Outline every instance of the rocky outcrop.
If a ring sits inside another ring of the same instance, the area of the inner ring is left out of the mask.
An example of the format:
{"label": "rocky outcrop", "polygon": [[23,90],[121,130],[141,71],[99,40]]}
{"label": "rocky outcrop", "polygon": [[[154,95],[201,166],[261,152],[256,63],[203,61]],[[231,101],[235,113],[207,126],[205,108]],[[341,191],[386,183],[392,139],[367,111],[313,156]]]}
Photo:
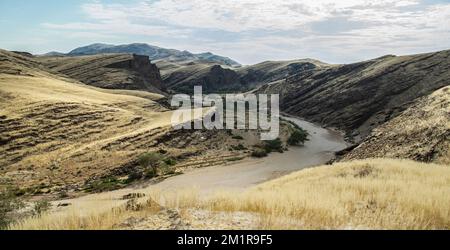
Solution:
{"label": "rocky outcrop", "polygon": [[306,70],[310,70],[326,65],[316,60],[304,59],[306,60],[284,61],[269,61],[250,66],[237,68],[233,68],[207,63],[196,63],[192,62],[187,64],[178,64],[163,62],[157,62],[158,66],[162,69],[162,75],[164,84],[167,88],[177,92],[188,93],[192,93],[194,85],[202,85],[204,91],[212,93],[217,92],[241,92],[248,91],[259,86],[276,81],[283,80],[290,76]]}
{"label": "rocky outcrop", "polygon": [[137,72],[141,77],[140,81],[146,83],[150,83],[154,87],[161,89],[162,87],[162,82],[159,70],[156,65],[151,63],[148,56],[136,55],[132,55],[132,58],[131,58],[108,65],[105,67],[112,68],[121,69],[125,69]]}
{"label": "rocky outcrop", "polygon": [[21,55],[25,57],[30,57],[30,58],[34,57],[31,53],[27,52],[17,51],[11,51],[11,52]]}
{"label": "rocky outcrop", "polygon": [[209,66],[198,71],[197,72],[188,70],[189,71],[178,71],[173,73],[168,77],[164,80],[166,88],[174,90],[177,92],[188,93],[193,93],[194,86],[202,86],[204,92],[208,93],[228,91],[233,90],[237,90],[242,89],[239,76],[235,71],[221,67],[220,65],[212,65],[214,66]]}
{"label": "rocky outcrop", "polygon": [[144,56],[131,54],[106,54],[104,55],[85,56],[73,57],[39,57],[38,59],[45,65],[52,70],[66,75],[82,82],[86,84],[101,88],[114,89],[143,90],[152,92],[161,93],[162,87],[162,82],[159,70],[156,65],[151,63],[148,56]]}
{"label": "rocky outcrop", "polygon": [[395,118],[388,122],[378,127],[357,147],[343,157],[344,161],[345,160],[385,157],[394,158],[405,158],[427,162],[435,162],[443,164],[450,164],[450,87],[444,87],[425,97],[421,98],[410,107]]}

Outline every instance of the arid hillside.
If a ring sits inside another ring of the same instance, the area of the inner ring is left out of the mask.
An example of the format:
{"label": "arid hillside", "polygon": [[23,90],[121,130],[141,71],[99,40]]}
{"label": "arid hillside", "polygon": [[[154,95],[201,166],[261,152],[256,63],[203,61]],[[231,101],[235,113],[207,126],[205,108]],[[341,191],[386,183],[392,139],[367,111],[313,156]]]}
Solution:
{"label": "arid hillside", "polygon": [[[104,172],[129,161],[130,157],[126,152],[112,152],[96,147],[107,141],[134,131],[139,135],[139,128],[147,126],[149,131],[167,125],[169,121],[169,113],[160,112],[166,110],[150,99],[158,97],[150,92],[146,98],[133,96],[132,92],[116,94],[112,91],[93,88],[73,80],[54,75],[46,72],[43,67],[33,60],[10,52],[1,51],[0,93],[1,103],[0,129],[1,141],[0,146],[2,173],[2,181],[9,181],[18,182],[21,186],[42,185],[58,186],[76,182],[88,178],[91,174]],[[150,125],[144,121],[154,120]],[[152,133],[161,132],[161,128]]]}
{"label": "arid hillside", "polygon": [[443,164],[450,164],[450,86],[439,89],[428,96],[423,97],[416,101],[413,105],[396,117],[384,124],[374,129],[369,137],[368,137],[357,147],[343,157],[343,160],[372,158],[377,157],[404,158],[427,162],[435,162]]}
{"label": "arid hillside", "polygon": [[254,65],[236,68],[209,62],[201,62],[179,63],[164,61],[158,61],[157,64],[161,71],[163,81],[166,88],[176,92],[189,93],[193,92],[193,87],[199,85],[203,86],[204,91],[212,93],[215,92],[245,92],[262,85],[285,79],[290,76],[308,70],[325,67],[328,65],[319,61],[310,59],[302,59],[304,60],[282,61],[268,61]]}
{"label": "arid hillside", "polygon": [[398,115],[412,104],[417,98],[428,95],[439,88],[449,85],[450,79],[450,50],[438,52],[406,56],[387,56],[363,62],[345,65],[338,65],[308,70],[299,72],[283,81],[263,86],[256,92],[277,93],[281,94],[281,109],[288,113],[299,116],[326,126],[333,127],[346,131],[349,137],[357,142],[368,136],[371,130]]}
{"label": "arid hillside", "polygon": [[[139,157],[145,153],[157,153],[162,160],[177,169],[206,166],[239,160],[249,155],[251,148],[260,142],[257,133],[241,133],[237,136],[240,131],[173,131],[171,123],[172,111],[166,109],[156,102],[162,96],[154,93],[137,91],[102,89],[86,85],[73,79],[47,72],[47,68],[32,58],[1,50],[0,55],[0,184],[4,185],[9,184],[20,187],[28,194],[57,193],[61,191],[77,192],[87,187],[118,188],[123,183],[120,179],[140,179],[144,171],[139,162]],[[109,178],[114,178],[113,184]],[[159,175],[164,175],[165,170]]]}
{"label": "arid hillside", "polygon": [[182,93],[193,93],[194,86],[203,86],[203,91],[207,93],[222,92],[237,90],[246,88],[240,84],[239,75],[232,69],[228,67],[205,62],[199,63],[176,64],[168,62],[160,62],[156,64],[161,68],[162,78],[166,88],[175,92]]}
{"label": "arid hillside", "polygon": [[143,90],[157,93],[161,93],[162,83],[159,70],[155,65],[150,62],[148,56],[144,56],[131,54],[101,54],[101,55],[69,57],[61,56],[50,57],[48,56],[34,58],[53,71],[64,74],[71,78],[75,79],[92,86],[109,89]]}

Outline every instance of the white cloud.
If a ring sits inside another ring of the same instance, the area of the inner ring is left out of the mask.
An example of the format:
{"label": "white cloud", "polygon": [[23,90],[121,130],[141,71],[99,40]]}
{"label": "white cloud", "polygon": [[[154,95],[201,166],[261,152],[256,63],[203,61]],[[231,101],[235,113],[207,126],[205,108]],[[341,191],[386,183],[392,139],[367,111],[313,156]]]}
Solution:
{"label": "white cloud", "polygon": [[[246,62],[255,62],[263,55],[268,59],[278,59],[291,57],[318,56],[326,60],[344,61],[361,59],[385,53],[409,53],[446,48],[450,46],[450,4],[426,5],[419,0],[348,0],[344,1],[326,0],[290,0],[278,1],[256,0],[220,0],[216,1],[194,0],[161,0],[157,1],[143,1],[132,4],[105,4],[100,1],[81,5],[89,20],[85,22],[59,24],[47,23],[43,26],[50,29],[71,30],[75,32],[94,32],[106,35],[138,35],[151,36],[154,40],[158,37],[174,38],[166,47],[173,45],[181,49],[192,49],[198,51],[208,50],[224,54]],[[197,35],[206,30],[222,31],[233,34],[233,40],[214,35],[203,37]],[[341,23],[335,23],[338,17]],[[321,24],[320,29],[315,26]]]}
{"label": "white cloud", "polygon": [[132,23],[125,20],[107,20],[97,23],[92,23],[87,22],[77,23],[55,24],[51,23],[43,23],[42,26],[47,28],[54,29],[80,31],[93,31],[100,32],[106,34],[136,35],[157,36],[166,36],[170,37],[175,35],[180,36],[190,33],[190,29],[169,29],[165,26],[157,25],[151,25]]}
{"label": "white cloud", "polygon": [[83,9],[91,18],[101,20],[125,20],[138,19],[150,21],[158,21],[173,25],[185,27],[219,29],[234,32],[240,32],[254,29],[283,30],[295,29],[312,22],[322,21],[332,17],[337,14],[351,10],[356,14],[372,15],[378,13],[392,13],[391,10],[401,7],[417,5],[419,0],[348,0],[344,1],[328,0],[288,0],[278,1],[256,0],[220,0],[216,1],[194,0],[187,1],[183,0],[161,0],[159,1],[143,1],[136,5],[104,4],[98,2],[82,5]]}

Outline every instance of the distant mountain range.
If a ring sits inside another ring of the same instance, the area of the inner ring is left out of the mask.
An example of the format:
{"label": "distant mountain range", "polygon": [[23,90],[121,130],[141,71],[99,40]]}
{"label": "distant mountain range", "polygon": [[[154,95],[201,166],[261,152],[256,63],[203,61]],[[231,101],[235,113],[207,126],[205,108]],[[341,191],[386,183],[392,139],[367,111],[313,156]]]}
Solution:
{"label": "distant mountain range", "polygon": [[209,52],[197,54],[192,53],[188,51],[183,51],[172,49],[167,49],[147,44],[139,43],[120,45],[114,45],[97,43],[86,46],[77,48],[66,54],[55,52],[51,52],[45,55],[48,56],[54,56],[56,55],[61,56],[65,55],[70,56],[74,56],[91,55],[109,53],[129,53],[148,56],[153,61],[161,60],[175,62],[203,61],[207,62],[218,63],[224,65],[235,67],[242,66],[239,63],[229,58],[213,54]]}

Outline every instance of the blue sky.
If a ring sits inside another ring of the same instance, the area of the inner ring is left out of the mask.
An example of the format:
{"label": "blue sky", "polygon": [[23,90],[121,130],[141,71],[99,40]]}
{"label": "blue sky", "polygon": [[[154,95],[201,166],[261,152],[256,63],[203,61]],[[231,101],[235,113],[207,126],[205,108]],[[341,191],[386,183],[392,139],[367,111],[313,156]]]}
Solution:
{"label": "blue sky", "polygon": [[408,54],[450,49],[450,0],[350,0],[342,1],[320,0],[294,0],[274,1],[252,0],[219,0],[215,1],[195,0],[127,0],[0,0],[0,48],[11,50],[29,51],[33,53],[44,53],[50,51],[67,52],[77,47],[98,42],[116,44],[143,42],[163,47],[198,52],[208,51],[230,57],[244,64],[251,64],[267,60],[283,60],[301,58],[313,58],[332,63],[346,63],[373,58],[387,54]]}

